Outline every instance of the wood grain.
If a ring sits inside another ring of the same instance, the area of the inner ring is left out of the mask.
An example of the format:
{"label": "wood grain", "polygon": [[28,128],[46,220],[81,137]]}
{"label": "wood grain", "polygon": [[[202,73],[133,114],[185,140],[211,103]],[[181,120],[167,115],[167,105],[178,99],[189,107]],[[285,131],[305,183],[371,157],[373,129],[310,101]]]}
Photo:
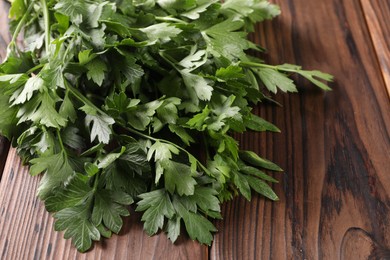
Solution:
{"label": "wood grain", "polygon": [[177,244],[173,245],[163,233],[150,238],[144,233],[139,214],[132,212],[131,218],[126,218],[123,229],[120,234],[96,244],[92,250],[84,254],[78,253],[68,240],[63,239],[63,232],[53,232],[53,218],[46,211],[43,204],[36,198],[35,194],[39,179],[29,176],[27,168],[22,166],[19,158],[14,149],[11,148],[5,168],[3,179],[0,184],[0,259],[5,260],[21,259],[25,260],[32,259],[105,259],[178,259],[208,259],[208,248],[190,240],[184,236],[180,238]]}
{"label": "wood grain", "polygon": [[376,0],[361,0],[362,7],[371,36],[378,58],[382,71],[382,75],[387,86],[387,90],[390,98],[390,28],[389,24],[390,20],[390,1]]}
{"label": "wood grain", "polygon": [[[258,28],[255,39],[269,49],[268,61],[275,63],[287,62],[300,64],[307,68],[316,68],[333,74],[336,80],[333,86],[333,91],[326,93],[317,90],[302,80],[297,80],[302,89],[299,95],[278,95],[277,99],[284,107],[260,107],[258,112],[281,128],[282,134],[263,135],[251,134],[240,137],[244,148],[251,149],[276,162],[285,169],[284,175],[276,175],[281,183],[275,186],[281,201],[274,203],[255,196],[250,203],[240,198],[226,205],[223,210],[224,220],[217,223],[219,232],[212,247],[210,255],[212,259],[364,259],[375,254],[374,249],[384,252],[390,248],[390,143],[389,139],[390,109],[388,97],[375,49],[372,44],[360,2],[355,0],[334,1],[322,0],[314,1],[291,0],[287,1],[275,1],[282,7],[282,14],[277,20],[265,24]],[[350,230],[360,230],[369,237],[371,242],[361,246]]]}
{"label": "wood grain", "polygon": [[[242,147],[256,152],[276,162],[285,169],[285,174],[275,174],[281,183],[274,185],[281,201],[274,203],[254,195],[250,203],[240,197],[222,207],[224,220],[216,223],[219,230],[209,254],[208,249],[183,237],[177,245],[172,245],[163,234],[150,238],[142,231],[140,216],[134,213],[125,222],[124,230],[117,236],[96,244],[93,250],[85,254],[78,254],[69,241],[62,239],[63,233],[53,232],[53,219],[45,210],[43,204],[36,199],[35,192],[39,180],[28,175],[27,169],[22,167],[14,149],[10,150],[0,186],[0,259],[209,259],[390,259],[390,253],[390,123],[390,107],[387,90],[389,83],[386,78],[386,70],[389,64],[382,46],[388,49],[389,25],[385,21],[387,10],[386,1],[344,0],[319,0],[315,1],[293,0],[277,0],[283,14],[276,20],[259,26],[254,39],[269,49],[270,53],[263,57],[272,63],[296,63],[308,68],[315,68],[334,74],[336,79],[331,92],[325,93],[316,89],[304,80],[298,79],[301,94],[289,95],[278,94],[276,98],[284,107],[267,105],[256,108],[256,112],[279,126],[282,134],[258,134],[250,133],[239,137]],[[4,32],[5,14],[4,2],[0,0],[0,34],[4,42],[9,41],[9,34]],[[0,38],[0,56],[6,54]]]}

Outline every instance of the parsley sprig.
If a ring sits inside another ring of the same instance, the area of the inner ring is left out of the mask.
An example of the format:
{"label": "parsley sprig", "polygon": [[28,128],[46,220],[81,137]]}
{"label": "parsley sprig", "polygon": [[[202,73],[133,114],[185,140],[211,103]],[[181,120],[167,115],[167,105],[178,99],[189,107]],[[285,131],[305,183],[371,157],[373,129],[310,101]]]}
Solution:
{"label": "parsley sprig", "polygon": [[[83,252],[89,249],[94,241],[120,231],[123,223],[121,217],[129,215],[128,205],[136,203],[136,211],[141,212],[145,230],[150,236],[163,229],[173,242],[178,238],[183,223],[191,239],[210,245],[216,229],[210,219],[221,219],[220,204],[240,194],[250,201],[252,190],[272,200],[279,199],[268,184],[278,181],[264,171],[282,171],[278,166],[250,151],[242,151],[231,134],[248,130],[280,132],[277,127],[251,112],[253,106],[269,98],[269,93],[298,91],[295,84],[288,76],[294,73],[299,74],[324,90],[330,89],[323,81],[332,81],[331,75],[316,71],[308,71],[292,64],[274,65],[267,64],[248,54],[248,50],[261,52],[262,48],[249,41],[246,36],[254,30],[254,24],[274,17],[280,13],[279,8],[265,0],[227,0],[222,3],[217,0],[176,0],[172,1],[152,0],[116,0],[104,1],[74,0],[14,0],[10,10],[12,37],[6,60],[0,65],[0,133],[10,139],[25,163],[29,163],[31,175],[43,175],[37,192],[49,211],[54,213],[56,230],[65,231],[64,238],[71,238],[78,250]],[[15,42],[23,30],[24,46],[21,50]]]}

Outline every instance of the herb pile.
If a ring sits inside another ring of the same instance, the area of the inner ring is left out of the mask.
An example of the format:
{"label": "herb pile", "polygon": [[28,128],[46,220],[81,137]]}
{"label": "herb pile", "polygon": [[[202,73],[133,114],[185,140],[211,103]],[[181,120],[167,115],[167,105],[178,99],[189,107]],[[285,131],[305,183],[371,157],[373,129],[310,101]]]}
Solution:
{"label": "herb pile", "polygon": [[[113,0],[109,1],[69,0],[14,0],[10,10],[12,38],[6,59],[0,66],[0,133],[10,139],[25,163],[29,163],[31,175],[43,174],[37,193],[49,212],[54,212],[55,230],[65,231],[65,239],[71,238],[78,251],[87,251],[94,241],[121,231],[123,216],[129,215],[128,205],[135,203],[137,211],[141,212],[145,230],[150,236],[164,230],[172,241],[176,240],[183,224],[190,238],[209,245],[216,230],[210,219],[221,219],[220,204],[239,194],[250,200],[252,190],[272,200],[278,200],[268,183],[277,181],[262,170],[281,171],[278,166],[250,151],[241,151],[231,134],[248,130],[279,132],[278,128],[251,112],[251,107],[268,98],[269,93],[298,91],[289,76],[292,72],[301,75],[323,89],[329,89],[323,80],[330,81],[333,77],[322,72],[302,70],[299,66],[287,64],[273,66],[247,54],[247,50],[258,51],[263,49],[246,39],[249,32],[253,32],[255,23],[272,18],[280,13],[279,8],[265,0],[227,0],[222,3],[216,0]],[[24,39],[23,51],[16,45],[17,37],[22,31]]]}

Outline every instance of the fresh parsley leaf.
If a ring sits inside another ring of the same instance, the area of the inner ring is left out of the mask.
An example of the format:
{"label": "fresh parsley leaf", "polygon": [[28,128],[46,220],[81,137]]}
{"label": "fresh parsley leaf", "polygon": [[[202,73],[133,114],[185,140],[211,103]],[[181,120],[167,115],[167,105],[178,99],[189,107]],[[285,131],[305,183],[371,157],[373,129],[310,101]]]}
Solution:
{"label": "fresh parsley leaf", "polygon": [[88,79],[92,79],[97,85],[101,86],[103,82],[105,75],[105,73],[108,69],[106,63],[101,60],[96,58],[97,59],[94,59],[90,62],[85,65],[88,70],[87,75]]}
{"label": "fresh parsley leaf", "polygon": [[161,190],[157,190],[139,195],[141,199],[137,204],[138,204],[136,211],[144,211],[142,218],[142,221],[144,221],[144,228],[146,232],[150,235],[155,234],[158,230],[162,228],[164,224],[164,217],[170,218],[174,215],[175,211],[172,203],[170,198],[168,194],[164,189],[159,189]]}
{"label": "fresh parsley leaf", "polygon": [[54,217],[56,220],[54,228],[58,231],[65,231],[64,236],[65,240],[71,238],[74,245],[80,252],[84,252],[88,250],[92,245],[92,240],[96,241],[100,240],[100,233],[98,229],[93,224],[90,219],[88,207],[85,205],[80,205],[70,208],[66,208],[54,214]]}
{"label": "fresh parsley leaf", "polygon": [[270,92],[276,93],[278,88],[284,92],[297,92],[296,86],[295,85],[291,79],[290,79],[285,75],[279,72],[272,69],[265,68],[259,70],[258,73],[262,81]]}
{"label": "fresh parsley leaf", "polygon": [[211,245],[211,241],[213,240],[212,232],[216,232],[217,230],[215,226],[208,220],[204,216],[192,212],[187,210],[185,206],[178,200],[174,200],[174,206],[178,214],[183,220],[187,231],[191,239],[195,240],[195,239],[204,244]]}
{"label": "fresh parsley leaf", "polygon": [[70,181],[66,187],[63,187],[56,191],[45,200],[45,204],[46,208],[49,212],[57,212],[66,208],[71,208],[75,206],[81,205],[87,200],[88,200],[91,195],[92,188],[88,184],[87,180],[81,174],[76,174]]}
{"label": "fresh parsley leaf", "polygon": [[[315,70],[303,70],[300,66],[289,64],[275,65],[267,64],[246,51],[260,51],[265,49],[248,40],[248,33],[254,31],[256,23],[280,14],[279,8],[266,0],[163,0],[101,1],[81,0],[31,1],[13,0],[10,12],[14,34],[8,48],[7,57],[0,67],[0,133],[12,141],[24,163],[29,164],[31,175],[42,175],[37,194],[44,201],[47,210],[54,213],[56,230],[65,231],[65,239],[71,238],[77,249],[83,253],[92,246],[92,242],[119,232],[123,224],[122,218],[129,215],[128,206],[137,200],[136,211],[141,212],[145,230],[150,236],[161,230],[167,232],[169,240],[176,241],[182,229],[186,230],[191,239],[210,246],[216,228],[209,219],[222,219],[220,204],[240,194],[250,201],[253,191],[271,200],[279,199],[268,183],[277,183],[277,179],[264,170],[281,171],[280,167],[250,151],[240,151],[239,143],[234,139],[235,133],[243,133],[247,130],[281,132],[277,127],[254,113],[252,108],[264,100],[271,101],[277,91],[294,92],[298,89],[289,76],[296,73],[324,90],[330,90],[326,83],[333,80],[331,75]],[[22,31],[25,41],[22,49],[17,42]]]}
{"label": "fresh parsley leaf", "polygon": [[186,165],[187,164],[178,163],[174,161],[169,160],[161,162],[164,169],[164,178],[166,190],[173,194],[174,193],[181,195],[193,195],[195,190],[195,186],[197,183],[193,177],[191,176],[192,174],[190,166]]}
{"label": "fresh parsley leaf", "polygon": [[9,98],[11,98],[3,93],[2,92],[0,88],[0,111],[2,111],[2,115],[0,118],[0,134],[8,138],[8,139],[12,139],[13,134],[15,133],[16,126],[18,121],[16,116],[18,111],[16,107],[10,106],[9,99]]}
{"label": "fresh parsley leaf", "polygon": [[65,151],[59,153],[45,157],[41,157],[30,160],[31,165],[30,171],[31,175],[36,175],[40,173],[45,172],[43,177],[40,182],[38,189],[38,193],[39,197],[45,199],[53,192],[55,188],[66,186],[70,180],[74,177],[75,172],[67,155]]}
{"label": "fresh parsley leaf", "polygon": [[116,121],[112,118],[104,114],[100,115],[93,115],[87,114],[86,119],[85,117],[86,124],[89,126],[92,122],[91,135],[91,141],[93,141],[97,138],[98,141],[103,143],[106,144],[110,142],[111,127],[115,122]]}
{"label": "fresh parsley leaf", "polygon": [[125,193],[120,191],[114,191],[103,189],[99,189],[95,194],[94,202],[94,206],[91,219],[96,226],[102,223],[110,230],[117,234],[121,230],[123,223],[121,216],[127,216],[130,214],[126,207],[124,206],[129,205],[134,202],[133,201],[132,197]]}

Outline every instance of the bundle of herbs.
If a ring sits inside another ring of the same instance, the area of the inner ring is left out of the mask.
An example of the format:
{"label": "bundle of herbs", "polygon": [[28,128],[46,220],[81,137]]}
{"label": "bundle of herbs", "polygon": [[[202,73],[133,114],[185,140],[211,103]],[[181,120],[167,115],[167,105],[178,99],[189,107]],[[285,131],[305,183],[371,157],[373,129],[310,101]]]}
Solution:
{"label": "bundle of herbs", "polygon": [[[31,175],[42,175],[37,194],[44,202],[47,210],[54,213],[55,230],[65,231],[65,238],[71,238],[78,251],[87,251],[94,241],[121,231],[123,216],[129,215],[128,205],[135,203],[137,211],[141,212],[145,230],[150,236],[163,229],[173,242],[177,239],[183,224],[190,238],[209,245],[216,229],[210,219],[221,219],[220,204],[239,194],[250,200],[252,190],[272,200],[279,199],[267,183],[277,182],[263,170],[282,171],[278,166],[250,151],[242,151],[231,134],[248,130],[279,132],[277,127],[251,112],[253,106],[269,98],[267,93],[296,92],[296,85],[287,77],[295,72],[325,90],[330,88],[323,82],[333,79],[330,75],[317,71],[306,71],[292,64],[270,65],[248,54],[247,50],[260,51],[263,49],[247,39],[248,33],[253,32],[255,23],[272,18],[280,13],[279,7],[264,0],[111,0],[14,0],[10,11],[12,38],[5,61],[0,65],[0,133],[8,138],[30,169]],[[24,40],[23,48],[17,46],[17,39],[22,31]]]}

